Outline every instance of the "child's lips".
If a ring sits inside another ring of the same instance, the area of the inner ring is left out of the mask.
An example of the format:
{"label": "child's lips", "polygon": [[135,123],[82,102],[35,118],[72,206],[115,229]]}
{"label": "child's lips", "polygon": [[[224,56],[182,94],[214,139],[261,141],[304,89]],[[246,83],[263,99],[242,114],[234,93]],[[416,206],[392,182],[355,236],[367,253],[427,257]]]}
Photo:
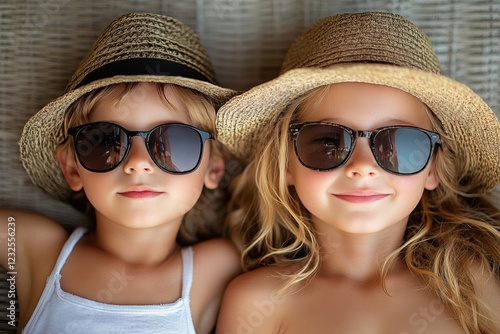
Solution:
{"label": "child's lips", "polygon": [[130,198],[151,198],[159,196],[163,193],[159,191],[145,187],[132,187],[132,188],[125,190],[127,191],[119,192],[118,194],[125,197]]}
{"label": "child's lips", "polygon": [[375,202],[381,200],[385,198],[390,195],[384,193],[370,192],[354,192],[352,193],[334,194],[334,196],[344,201],[352,203],[368,203]]}
{"label": "child's lips", "polygon": [[158,196],[162,194],[160,192],[148,191],[131,191],[127,192],[119,193],[121,195],[125,197],[132,198],[150,198]]}

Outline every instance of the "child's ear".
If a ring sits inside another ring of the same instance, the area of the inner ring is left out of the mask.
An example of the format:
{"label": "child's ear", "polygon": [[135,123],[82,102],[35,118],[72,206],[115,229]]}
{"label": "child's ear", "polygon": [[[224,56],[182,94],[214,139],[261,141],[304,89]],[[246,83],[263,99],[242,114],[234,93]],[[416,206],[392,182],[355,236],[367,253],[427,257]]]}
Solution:
{"label": "child's ear", "polygon": [[56,153],[57,159],[63,174],[69,186],[73,191],[77,191],[82,190],[83,186],[81,178],[79,174],[77,163],[74,154],[66,149],[63,149],[60,145],[56,149]]}
{"label": "child's ear", "polygon": [[437,173],[436,168],[434,163],[432,163],[432,165],[430,169],[429,170],[425,184],[424,188],[428,190],[432,190],[436,189],[440,182]]}
{"label": "child's ear", "polygon": [[207,171],[205,175],[204,184],[206,188],[211,189],[215,189],[218,187],[219,183],[223,176],[225,171],[225,163],[224,159],[221,155],[212,153],[210,157],[209,164]]}

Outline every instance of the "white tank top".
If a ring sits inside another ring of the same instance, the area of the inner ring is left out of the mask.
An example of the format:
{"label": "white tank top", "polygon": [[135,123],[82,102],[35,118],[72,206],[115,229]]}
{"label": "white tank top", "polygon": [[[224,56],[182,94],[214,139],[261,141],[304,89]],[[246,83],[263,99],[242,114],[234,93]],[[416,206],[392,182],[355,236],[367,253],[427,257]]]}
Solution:
{"label": "white tank top", "polygon": [[22,333],[58,333],[78,334],[110,333],[195,333],[191,313],[189,296],[193,275],[193,252],[191,247],[182,248],[182,262],[183,266],[182,281],[182,297],[171,304],[147,305],[116,305],[102,303],[77,296],[66,292],[61,289],[60,282],[61,277],[60,272],[66,260],[76,244],[87,231],[83,228],[77,228],[72,234],[64,246],[53,270],[48,279],[41,297],[31,317]]}

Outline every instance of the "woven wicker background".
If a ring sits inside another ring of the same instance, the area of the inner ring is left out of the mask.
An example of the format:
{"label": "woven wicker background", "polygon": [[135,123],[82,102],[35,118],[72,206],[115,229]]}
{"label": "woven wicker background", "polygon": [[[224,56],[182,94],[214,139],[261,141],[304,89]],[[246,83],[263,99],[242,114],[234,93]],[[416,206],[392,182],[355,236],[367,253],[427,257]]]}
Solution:
{"label": "woven wicker background", "polygon": [[[52,217],[68,228],[86,223],[84,218],[72,208],[51,198],[32,185],[20,164],[17,144],[23,126],[27,119],[47,103],[61,94],[70,76],[96,37],[113,18],[127,12],[150,12],[167,14],[179,19],[197,30],[214,64],[219,81],[223,86],[244,90],[276,76],[283,55],[294,36],[320,18],[337,13],[373,10],[397,12],[409,18],[428,34],[437,51],[444,73],[470,86],[500,115],[500,0],[308,0],[106,0],[36,0],[30,1],[0,0],[0,206],[21,208],[38,211]],[[0,272],[0,332],[10,332],[14,329],[7,325],[4,303],[8,303],[6,275]]]}

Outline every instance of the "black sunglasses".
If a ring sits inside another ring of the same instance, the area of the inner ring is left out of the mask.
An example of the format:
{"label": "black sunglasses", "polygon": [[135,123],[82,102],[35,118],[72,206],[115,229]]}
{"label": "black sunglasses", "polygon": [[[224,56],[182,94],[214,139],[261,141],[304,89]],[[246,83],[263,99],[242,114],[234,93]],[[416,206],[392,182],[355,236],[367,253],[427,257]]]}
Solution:
{"label": "black sunglasses", "polygon": [[378,165],[383,169],[396,175],[410,175],[418,173],[424,169],[430,160],[436,145],[440,143],[440,138],[439,134],[427,130],[409,126],[393,126],[380,128],[372,131],[358,131],[338,124],[326,122],[307,122],[298,124],[291,124],[288,129],[293,136],[295,152],[302,165],[312,170],[327,171],[340,167],[348,160],[354,149],[357,138],[364,137],[370,139],[371,150]]}
{"label": "black sunglasses", "polygon": [[89,171],[102,173],[110,171],[117,167],[126,157],[130,149],[132,136],[140,136],[145,139],[147,150],[153,162],[161,169],[166,172],[176,174],[186,174],[196,170],[201,160],[205,140],[214,138],[210,133],[189,125],[173,123],[159,125],[148,131],[130,131],[116,124],[107,122],[96,122],[74,127],[68,129],[68,134],[74,138],[75,151],[80,164]]}

